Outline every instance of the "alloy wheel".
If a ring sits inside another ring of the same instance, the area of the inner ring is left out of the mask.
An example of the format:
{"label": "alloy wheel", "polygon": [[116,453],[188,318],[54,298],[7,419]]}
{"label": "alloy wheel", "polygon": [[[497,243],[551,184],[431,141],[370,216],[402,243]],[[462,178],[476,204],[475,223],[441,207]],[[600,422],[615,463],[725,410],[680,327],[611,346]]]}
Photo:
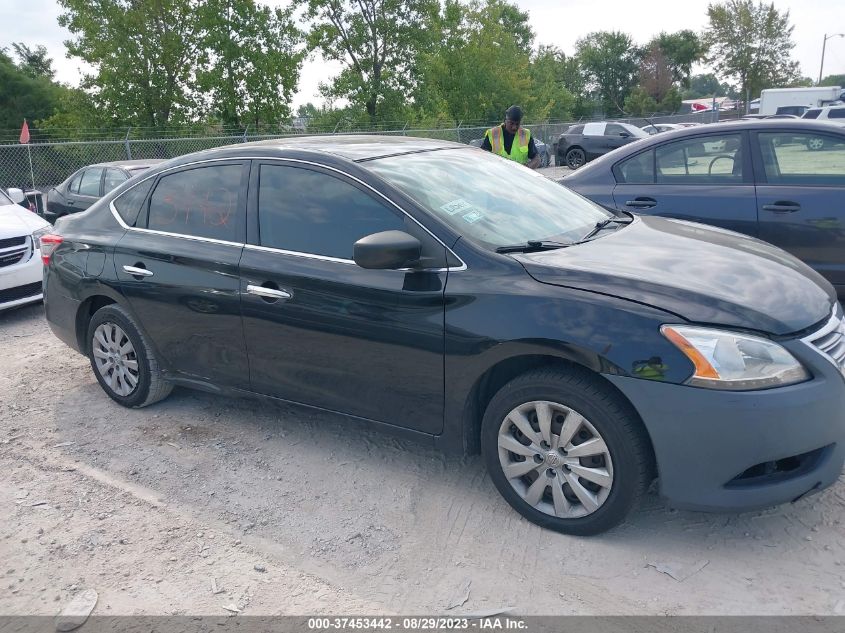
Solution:
{"label": "alloy wheel", "polygon": [[585,164],[586,160],[585,153],[581,150],[576,149],[567,152],[566,157],[567,166],[572,169],[576,169]]}
{"label": "alloy wheel", "polygon": [[611,491],[614,479],[612,458],[605,441],[595,427],[579,413],[562,404],[546,401],[531,401],[514,408],[501,423],[498,435],[498,455],[502,471],[513,489],[528,505],[546,514],[561,518],[579,518],[593,513],[605,503]]}

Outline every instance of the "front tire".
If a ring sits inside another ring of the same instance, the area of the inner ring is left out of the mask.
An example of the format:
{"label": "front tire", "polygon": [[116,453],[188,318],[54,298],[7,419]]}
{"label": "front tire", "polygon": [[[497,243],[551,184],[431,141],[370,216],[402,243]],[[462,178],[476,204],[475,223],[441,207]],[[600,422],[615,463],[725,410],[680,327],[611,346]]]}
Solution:
{"label": "front tire", "polygon": [[598,534],[614,527],[625,519],[645,492],[651,479],[652,463],[649,441],[639,419],[625,400],[586,369],[573,368],[537,370],[522,375],[509,382],[493,397],[484,414],[481,436],[482,453],[491,478],[499,491],[512,507],[533,523],[559,532],[582,536]]}
{"label": "front tire", "polygon": [[151,347],[127,311],[115,303],[99,309],[92,317],[87,332],[88,356],[96,378],[107,395],[123,406],[130,408],[139,408],[147,406],[165,398],[172,392],[173,385],[164,380],[160,371],[159,364]]}
{"label": "front tire", "polygon": [[585,151],[579,148],[572,148],[566,152],[565,159],[566,166],[573,170],[575,170],[587,163]]}

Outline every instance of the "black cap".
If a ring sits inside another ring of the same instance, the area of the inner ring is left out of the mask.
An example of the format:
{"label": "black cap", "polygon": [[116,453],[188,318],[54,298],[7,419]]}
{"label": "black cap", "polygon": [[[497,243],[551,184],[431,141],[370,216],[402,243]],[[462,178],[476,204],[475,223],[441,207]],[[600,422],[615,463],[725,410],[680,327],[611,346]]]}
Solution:
{"label": "black cap", "polygon": [[505,118],[512,121],[517,123],[520,122],[523,116],[523,112],[520,106],[514,105],[508,108],[505,114]]}

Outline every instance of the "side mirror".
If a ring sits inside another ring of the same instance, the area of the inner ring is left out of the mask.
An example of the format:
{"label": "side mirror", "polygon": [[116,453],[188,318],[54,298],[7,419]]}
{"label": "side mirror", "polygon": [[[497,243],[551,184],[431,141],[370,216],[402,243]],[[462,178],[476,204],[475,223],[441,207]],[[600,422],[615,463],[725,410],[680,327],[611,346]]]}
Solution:
{"label": "side mirror", "polygon": [[629,138],[630,136],[630,134],[626,132],[621,132],[620,131],[619,136],[625,138]]}
{"label": "side mirror", "polygon": [[26,199],[24,193],[21,189],[17,188],[7,188],[7,193],[14,203],[19,204],[23,203]]}
{"label": "side mirror", "polygon": [[422,246],[418,239],[404,232],[395,230],[377,233],[366,236],[355,242],[353,250],[353,259],[358,266],[367,269],[378,269],[383,270],[404,268],[412,266],[419,262]]}

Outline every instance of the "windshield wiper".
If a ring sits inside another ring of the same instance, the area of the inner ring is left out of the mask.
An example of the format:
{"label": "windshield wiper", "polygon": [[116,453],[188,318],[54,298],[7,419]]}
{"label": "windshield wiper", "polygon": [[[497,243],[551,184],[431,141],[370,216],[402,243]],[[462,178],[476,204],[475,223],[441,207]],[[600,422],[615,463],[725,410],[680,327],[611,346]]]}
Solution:
{"label": "windshield wiper", "polygon": [[529,240],[524,243],[497,247],[494,252],[501,253],[528,252],[557,249],[571,246],[572,242],[560,242],[544,240]]}
{"label": "windshield wiper", "polygon": [[582,242],[592,237],[605,228],[614,223],[621,224],[628,224],[633,221],[633,217],[611,217],[597,223],[586,235],[582,237],[580,241]]}

